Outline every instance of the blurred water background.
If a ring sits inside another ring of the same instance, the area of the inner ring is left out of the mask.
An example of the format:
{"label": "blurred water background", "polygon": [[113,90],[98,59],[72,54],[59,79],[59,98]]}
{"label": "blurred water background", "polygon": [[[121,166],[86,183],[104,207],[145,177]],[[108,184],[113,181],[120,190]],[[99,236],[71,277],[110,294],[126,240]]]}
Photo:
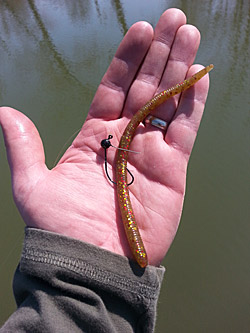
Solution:
{"label": "blurred water background", "polygon": [[[44,142],[47,165],[52,167],[58,153],[69,137],[78,129],[85,118],[97,87],[127,29],[136,21],[145,20],[155,26],[160,16],[167,8],[176,7],[184,11],[190,24],[196,25],[201,32],[202,39],[196,62],[205,65],[212,63],[216,66],[211,75],[211,86],[205,113],[188,169],[187,190],[181,224],[174,243],[164,261],[167,271],[160,298],[156,332],[221,332],[250,332],[250,186],[250,128],[249,97],[250,75],[249,67],[250,51],[249,41],[250,31],[250,2],[246,0],[169,1],[157,0],[152,1],[132,0],[78,0],[71,1],[61,0],[6,0],[0,2],[0,104],[14,107],[26,114],[37,126]],[[20,256],[24,224],[13,202],[9,170],[6,157],[2,134],[0,138],[0,322],[1,325],[16,308],[12,292],[12,277]]]}

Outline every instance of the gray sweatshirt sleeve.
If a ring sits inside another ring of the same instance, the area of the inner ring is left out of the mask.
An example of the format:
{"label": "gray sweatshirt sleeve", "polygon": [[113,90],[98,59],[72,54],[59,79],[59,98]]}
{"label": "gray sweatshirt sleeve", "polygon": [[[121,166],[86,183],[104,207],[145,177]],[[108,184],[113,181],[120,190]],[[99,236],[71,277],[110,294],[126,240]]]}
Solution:
{"label": "gray sweatshirt sleeve", "polygon": [[139,268],[137,264],[128,260],[127,258],[86,243],[57,234],[32,228],[26,228],[24,244],[20,262],[15,273],[13,285],[17,308],[0,330],[0,333],[7,332],[44,332],[48,333],[53,332],[67,333],[72,332],[105,332],[109,333],[118,332],[154,332],[157,300],[165,269],[161,267],[148,266],[144,269]]}

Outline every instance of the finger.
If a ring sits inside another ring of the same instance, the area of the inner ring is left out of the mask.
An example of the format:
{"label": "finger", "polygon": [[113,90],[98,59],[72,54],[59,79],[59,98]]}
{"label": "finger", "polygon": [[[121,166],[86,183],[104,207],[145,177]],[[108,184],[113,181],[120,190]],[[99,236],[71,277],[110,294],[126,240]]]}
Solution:
{"label": "finger", "polygon": [[[166,139],[166,142],[174,148],[180,151],[185,157],[187,161],[191,153],[198,130],[203,113],[209,87],[209,77],[210,76],[206,75],[192,87],[183,93],[181,97],[177,112],[176,113],[168,128],[165,139]],[[187,75],[189,77],[194,74],[203,67],[199,65],[193,65],[190,69]]]}
{"label": "finger", "polygon": [[125,36],[118,49],[106,73],[103,78],[92,103],[88,117],[88,119],[95,117],[107,120],[115,119],[119,118],[121,113],[128,90],[140,66],[151,43],[153,36],[153,28],[146,22],[138,22],[131,27]]}
{"label": "finger", "polygon": [[144,62],[140,70],[136,79],[131,88],[127,101],[124,113],[124,116],[131,117],[133,113],[137,111],[141,107],[154,95],[157,90],[165,69],[176,34],[179,28],[186,23],[186,18],[183,12],[177,9],[169,9],[162,14],[157,25],[156,25],[154,38]]}
{"label": "finger", "polygon": [[[191,65],[192,65],[197,53],[200,42],[200,34],[196,27],[189,25],[185,25],[180,27],[178,31],[172,48],[170,54],[167,66],[158,89],[157,92],[158,93],[173,86],[182,81],[186,78],[187,72]],[[153,115],[168,122],[171,120],[176,110],[180,96],[180,93],[167,101],[154,111]]]}
{"label": "finger", "polygon": [[14,109],[7,107],[0,107],[0,124],[2,128],[6,147],[8,160],[11,171],[14,188],[18,186],[22,186],[29,183],[30,179],[36,180],[40,175],[40,171],[45,169],[45,165],[44,163],[45,159],[43,147],[38,131],[32,122],[23,114]]}

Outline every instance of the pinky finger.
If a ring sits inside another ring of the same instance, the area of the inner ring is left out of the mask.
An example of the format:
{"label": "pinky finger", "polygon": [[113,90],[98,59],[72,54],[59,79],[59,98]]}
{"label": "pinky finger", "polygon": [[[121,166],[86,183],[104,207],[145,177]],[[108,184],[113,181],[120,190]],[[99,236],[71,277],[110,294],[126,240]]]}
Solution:
{"label": "pinky finger", "polygon": [[[210,76],[206,75],[192,87],[184,92],[181,97],[176,113],[173,118],[168,128],[165,139],[168,144],[174,148],[180,151],[185,157],[188,160],[192,150],[195,141],[202,117],[208,93],[209,85],[209,77]],[[193,65],[189,70],[186,77],[189,77],[197,72],[203,68],[199,65]]]}

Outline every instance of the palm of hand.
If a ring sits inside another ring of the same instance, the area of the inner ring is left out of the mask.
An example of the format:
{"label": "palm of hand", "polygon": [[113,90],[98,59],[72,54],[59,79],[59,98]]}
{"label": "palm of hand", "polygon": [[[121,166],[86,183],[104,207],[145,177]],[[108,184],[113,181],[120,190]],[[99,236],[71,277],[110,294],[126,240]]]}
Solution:
{"label": "palm of hand", "polygon": [[[107,133],[114,133],[118,130],[114,128],[109,130],[102,121],[95,127],[97,132],[102,133],[104,128],[106,132],[103,138],[99,135],[87,138],[83,135],[79,136],[65,154],[57,167],[52,171],[57,174],[52,176],[56,184],[50,181],[51,176],[45,188],[51,194],[50,186],[57,189],[56,196],[58,201],[58,189],[62,188],[61,204],[56,206],[55,219],[51,226],[57,225],[57,216],[60,215],[60,232],[71,236],[88,242],[90,239],[94,244],[114,252],[131,257],[124,231],[116,198],[116,186],[109,182],[104,172],[104,152],[100,145],[100,141],[107,137]],[[162,132],[148,132],[142,128],[143,134],[134,138],[134,146],[144,154],[134,156],[130,153],[130,169],[135,177],[135,182],[130,187],[130,194],[136,218],[139,225],[141,234],[151,262],[159,262],[171,243],[176,231],[180,217],[185,185],[185,172],[186,162],[179,153],[169,148],[162,138]],[[109,169],[110,175],[115,165],[115,149],[110,148],[108,152]],[[86,127],[93,127],[87,121],[83,129],[84,134]],[[146,146],[144,142],[150,142],[150,147]],[[51,213],[47,222],[51,223]],[[64,192],[66,188],[68,190],[67,197]],[[180,164],[183,170],[177,169]],[[48,202],[52,201],[48,198]]]}
{"label": "palm of hand", "polygon": [[[93,101],[88,117],[81,131],[54,170],[48,170],[44,163],[44,155],[41,140],[33,124],[23,115],[14,110],[3,108],[0,113],[0,121],[3,128],[11,170],[15,200],[26,224],[30,226],[52,231],[85,241],[122,255],[131,256],[125,236],[116,199],[115,187],[106,178],[103,165],[104,152],[100,145],[101,140],[107,138],[110,133],[114,136],[113,144],[117,145],[129,118],[155,93],[183,80],[187,69],[192,63],[199,44],[199,34],[195,28],[184,25],[185,19],[184,14],[177,10],[168,10],[162,16],[156,28],[155,39],[152,43],[152,29],[146,23],[138,23],[132,27],[122,42],[110,67],[105,75]],[[159,108],[156,112],[157,116],[168,121],[173,120],[166,133],[143,125],[139,126],[130,148],[142,154],[129,154],[129,168],[135,177],[135,183],[129,188],[134,211],[148,255],[150,264],[159,265],[174,238],[180,219],[185,188],[186,170],[188,160],[200,121],[208,89],[208,80],[204,78],[191,92],[186,92],[180,99],[176,98]],[[108,153],[109,171],[115,164],[115,149],[110,148]],[[155,63],[159,50],[165,50],[160,60]],[[180,61],[180,47],[187,53],[182,56],[184,62]],[[171,45],[171,53],[165,49],[167,42]],[[166,41],[164,47],[162,41],[165,37]],[[167,58],[172,58],[171,62],[167,62]],[[160,40],[159,45],[154,41]],[[190,72],[195,72],[194,67]],[[147,57],[143,60],[147,51]],[[25,149],[19,149],[25,145]]]}

